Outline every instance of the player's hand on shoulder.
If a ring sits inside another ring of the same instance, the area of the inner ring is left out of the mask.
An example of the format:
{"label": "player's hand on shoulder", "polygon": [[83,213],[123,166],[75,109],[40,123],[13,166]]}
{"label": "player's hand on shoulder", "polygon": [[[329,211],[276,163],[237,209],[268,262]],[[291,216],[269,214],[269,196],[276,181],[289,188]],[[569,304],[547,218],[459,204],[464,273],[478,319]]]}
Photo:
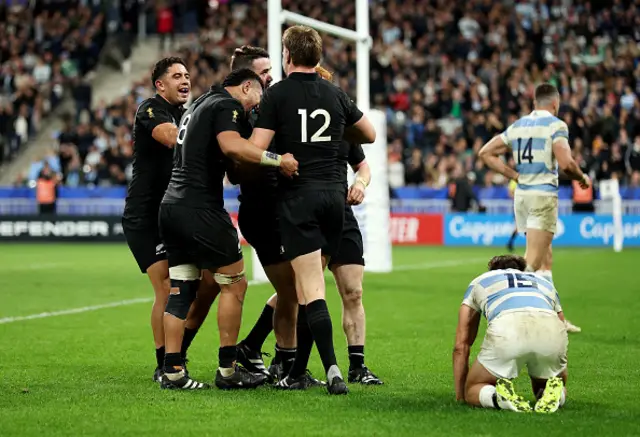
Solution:
{"label": "player's hand on shoulder", "polygon": [[298,176],[298,161],[294,158],[292,154],[288,153],[281,156],[280,169],[281,173],[291,179],[294,175]]}
{"label": "player's hand on shoulder", "polygon": [[363,182],[357,181],[350,187],[347,198],[347,203],[350,205],[359,205],[363,202],[365,195],[365,188]]}

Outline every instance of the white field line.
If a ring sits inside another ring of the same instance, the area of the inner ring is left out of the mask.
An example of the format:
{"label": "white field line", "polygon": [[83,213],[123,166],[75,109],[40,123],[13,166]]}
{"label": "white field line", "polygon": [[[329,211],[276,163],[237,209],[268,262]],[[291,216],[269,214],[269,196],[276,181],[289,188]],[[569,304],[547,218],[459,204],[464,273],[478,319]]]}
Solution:
{"label": "white field line", "polygon": [[[127,306],[135,304],[153,302],[153,297],[144,297],[124,300],[102,304],[42,313],[20,316],[0,318],[0,324],[6,324],[44,318],[69,315],[116,307]],[[439,268],[456,267],[463,265],[482,261],[486,261],[486,257],[482,258],[478,258],[451,260],[429,263],[402,265],[394,267],[394,271],[426,270]],[[252,280],[248,283],[252,285],[257,283]]]}

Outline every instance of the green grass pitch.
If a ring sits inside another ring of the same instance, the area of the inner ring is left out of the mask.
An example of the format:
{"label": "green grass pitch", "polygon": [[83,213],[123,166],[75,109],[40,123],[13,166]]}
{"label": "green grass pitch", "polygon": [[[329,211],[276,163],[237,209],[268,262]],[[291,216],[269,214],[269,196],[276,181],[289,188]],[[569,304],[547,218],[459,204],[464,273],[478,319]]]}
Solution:
{"label": "green grass pitch", "polygon": [[[0,436],[29,435],[109,435],[128,436],[157,435],[343,436],[506,435],[619,436],[640,435],[640,373],[637,366],[640,359],[640,252],[630,250],[617,254],[610,250],[556,249],[554,277],[568,318],[583,328],[583,333],[570,336],[568,404],[558,414],[547,416],[472,409],[454,402],[451,357],[458,307],[469,281],[484,271],[488,258],[500,250],[483,248],[395,248],[393,274],[366,274],[364,295],[367,318],[366,363],[387,383],[381,387],[352,387],[347,397],[330,397],[321,389],[298,393],[280,392],[267,388],[244,392],[222,392],[215,389],[194,393],[163,392],[150,380],[154,366],[154,353],[148,320],[150,304],[145,302],[43,318],[6,322],[6,319],[149,297],[152,292],[145,276],[140,275],[125,245],[2,245],[0,249],[0,319],[5,319],[0,325]],[[192,375],[212,381],[217,361],[217,331],[213,312],[195,341],[190,354]],[[250,286],[245,303],[242,335],[246,335],[272,291],[268,285]],[[339,299],[332,280],[328,279],[328,300],[333,315],[335,340],[341,369],[347,370],[346,343],[341,329]],[[309,367],[317,375],[322,375],[320,361],[315,352]],[[519,391],[532,398],[526,379],[518,382]],[[264,350],[271,351],[274,343],[271,336]],[[479,349],[480,338],[472,353],[473,358]]]}

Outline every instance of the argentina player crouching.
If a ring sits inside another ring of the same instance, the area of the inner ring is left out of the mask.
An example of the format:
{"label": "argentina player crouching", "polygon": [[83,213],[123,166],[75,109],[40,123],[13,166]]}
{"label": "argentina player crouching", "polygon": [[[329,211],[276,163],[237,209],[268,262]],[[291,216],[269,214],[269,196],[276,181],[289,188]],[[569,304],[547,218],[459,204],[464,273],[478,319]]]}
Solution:
{"label": "argentina player crouching", "polygon": [[[489,270],[472,281],[466,292],[460,309],[453,358],[456,399],[470,405],[522,412],[554,413],[563,405],[566,399],[568,337],[566,328],[562,320],[562,310],[557,292],[552,284],[537,274],[524,272],[526,265],[524,258],[514,255],[492,257],[489,263]],[[534,407],[514,390],[513,380],[526,365],[537,401]],[[468,365],[470,350],[475,341],[482,314],[487,318],[487,331],[480,351],[470,370]]]}

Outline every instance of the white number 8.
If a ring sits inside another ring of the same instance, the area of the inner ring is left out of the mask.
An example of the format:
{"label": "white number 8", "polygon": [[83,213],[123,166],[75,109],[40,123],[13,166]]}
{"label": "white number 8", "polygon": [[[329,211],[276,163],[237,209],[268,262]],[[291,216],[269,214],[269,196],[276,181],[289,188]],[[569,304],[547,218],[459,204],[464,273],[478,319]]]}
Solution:
{"label": "white number 8", "polygon": [[178,145],[182,145],[185,137],[186,137],[187,127],[191,118],[192,114],[188,114],[188,115],[184,117],[181,121],[177,137],[177,143]]}

